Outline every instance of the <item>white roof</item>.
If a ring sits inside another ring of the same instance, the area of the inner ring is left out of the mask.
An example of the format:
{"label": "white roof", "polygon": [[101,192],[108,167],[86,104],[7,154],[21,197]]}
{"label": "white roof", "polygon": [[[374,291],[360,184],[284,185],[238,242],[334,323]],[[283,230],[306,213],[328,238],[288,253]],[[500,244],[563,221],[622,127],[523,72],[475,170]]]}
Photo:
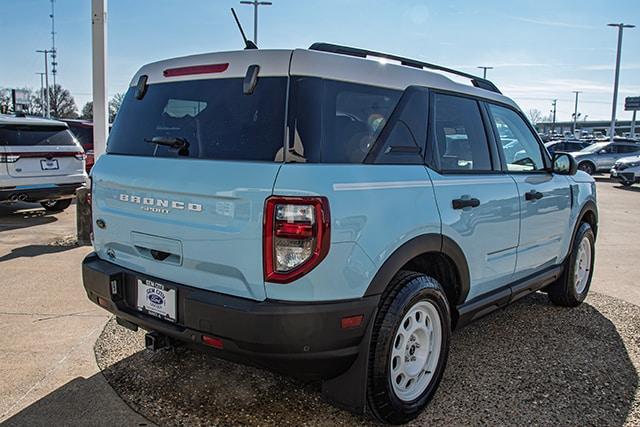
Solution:
{"label": "white roof", "polygon": [[59,126],[68,127],[66,123],[56,120],[37,117],[18,117],[10,115],[0,115],[0,125],[5,125],[9,124],[16,125],[46,126]]}
{"label": "white roof", "polygon": [[[191,80],[244,77],[248,66],[254,64],[260,65],[259,77],[279,76],[294,75],[324,78],[402,90],[411,85],[416,85],[439,89],[486,98],[518,107],[511,99],[498,93],[453,81],[444,74],[390,62],[386,63],[378,60],[305,49],[279,50],[258,49],[201,54],[169,59],[145,65],[134,75],[130,85],[135,87],[141,75],[148,75],[148,84]],[[223,72],[170,77],[166,77],[162,74],[167,69],[209,64],[228,64],[228,68]]]}

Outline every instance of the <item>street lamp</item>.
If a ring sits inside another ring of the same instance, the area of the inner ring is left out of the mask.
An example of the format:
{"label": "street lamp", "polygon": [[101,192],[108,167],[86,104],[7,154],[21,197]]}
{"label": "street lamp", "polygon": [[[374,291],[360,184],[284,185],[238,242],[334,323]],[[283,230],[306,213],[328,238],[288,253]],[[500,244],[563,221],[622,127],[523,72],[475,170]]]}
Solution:
{"label": "street lamp", "polygon": [[36,74],[40,76],[40,101],[42,109],[41,113],[44,118],[45,116],[45,111],[44,90],[44,85],[43,81],[45,74],[44,72],[37,72]]}
{"label": "street lamp", "polygon": [[636,26],[622,23],[616,24],[611,23],[607,26],[618,28],[618,34],[617,51],[615,72],[614,87],[613,95],[612,116],[610,130],[610,137],[612,141],[616,133],[615,132],[616,109],[618,90],[621,55],[622,42],[623,28],[633,28]]}
{"label": "street lamp", "polygon": [[245,1],[240,1],[241,4],[252,5],[254,6],[254,39],[253,41],[257,46],[258,42],[257,34],[258,32],[258,6],[265,6],[272,5],[272,2],[268,1],[261,1],[255,0],[249,1],[243,0]]}
{"label": "street lamp", "polygon": [[582,93],[579,91],[573,91],[573,92],[575,95],[575,107],[574,112],[573,129],[572,129],[574,134],[575,134],[576,126],[577,126],[578,110],[578,97],[579,93]]}
{"label": "street lamp", "polygon": [[476,68],[483,69],[483,79],[486,79],[487,70],[489,69],[493,69],[493,67],[489,66],[479,66]]}

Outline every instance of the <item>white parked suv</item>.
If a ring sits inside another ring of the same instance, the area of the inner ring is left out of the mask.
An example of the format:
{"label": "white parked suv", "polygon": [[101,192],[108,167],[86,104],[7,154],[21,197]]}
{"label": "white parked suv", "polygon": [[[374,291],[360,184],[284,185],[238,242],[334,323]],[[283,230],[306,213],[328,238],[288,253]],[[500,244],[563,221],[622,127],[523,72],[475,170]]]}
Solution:
{"label": "white parked suv", "polygon": [[30,202],[40,202],[45,209],[51,211],[60,211],[68,208],[77,189],[85,185],[88,179],[84,166],[85,153],[65,122],[37,118],[0,115],[0,203],[23,201]]}

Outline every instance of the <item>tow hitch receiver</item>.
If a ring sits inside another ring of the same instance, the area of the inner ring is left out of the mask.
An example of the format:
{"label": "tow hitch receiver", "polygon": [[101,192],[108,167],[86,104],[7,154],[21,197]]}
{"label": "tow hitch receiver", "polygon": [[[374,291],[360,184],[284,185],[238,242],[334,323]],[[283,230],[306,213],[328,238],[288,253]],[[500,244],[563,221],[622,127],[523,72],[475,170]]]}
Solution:
{"label": "tow hitch receiver", "polygon": [[152,331],[145,334],[145,345],[146,349],[155,352],[167,348],[171,347],[170,338],[155,331]]}

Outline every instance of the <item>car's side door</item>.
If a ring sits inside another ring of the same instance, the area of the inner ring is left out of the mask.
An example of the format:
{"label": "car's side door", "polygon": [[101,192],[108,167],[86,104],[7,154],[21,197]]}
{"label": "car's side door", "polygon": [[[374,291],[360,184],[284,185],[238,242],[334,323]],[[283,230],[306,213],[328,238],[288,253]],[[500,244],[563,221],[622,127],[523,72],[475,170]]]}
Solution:
{"label": "car's side door", "polygon": [[525,277],[545,267],[558,264],[562,261],[562,251],[564,240],[571,234],[568,230],[571,210],[571,192],[569,182],[565,176],[556,175],[551,172],[551,163],[541,144],[521,114],[509,107],[488,103],[488,108],[494,127],[499,149],[504,167],[517,183],[520,206],[520,236],[518,244],[515,280]]}
{"label": "car's side door", "polygon": [[597,171],[601,170],[610,169],[613,165],[618,157],[620,157],[618,153],[619,148],[618,144],[610,144],[598,152],[593,156],[596,166]]}
{"label": "car's side door", "polygon": [[510,283],[514,271],[519,229],[519,204],[516,184],[510,176],[502,172],[496,146],[492,142],[491,127],[486,113],[478,100],[468,97],[432,92],[429,125],[429,138],[427,146],[427,169],[432,181],[438,209],[441,217],[442,231],[446,241],[453,241],[463,251],[469,267],[471,285],[467,300]]}

